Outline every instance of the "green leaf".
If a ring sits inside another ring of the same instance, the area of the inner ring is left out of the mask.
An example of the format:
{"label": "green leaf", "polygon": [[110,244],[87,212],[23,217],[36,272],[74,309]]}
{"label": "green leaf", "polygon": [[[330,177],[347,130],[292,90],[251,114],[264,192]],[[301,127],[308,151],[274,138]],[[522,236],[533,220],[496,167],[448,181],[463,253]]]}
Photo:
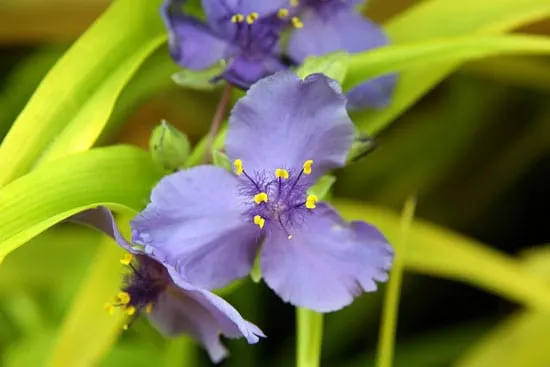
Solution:
{"label": "green leaf", "polygon": [[172,75],[172,80],[180,86],[200,90],[212,90],[218,87],[220,85],[211,83],[211,80],[215,77],[220,75],[225,67],[224,63],[219,63],[219,64],[204,70],[197,71],[186,69],[180,71]]}
{"label": "green leaf", "polygon": [[[411,228],[405,262],[406,269],[428,275],[451,279],[463,282],[532,308],[541,310],[550,311],[550,288],[545,282],[522,269],[519,262],[513,258],[474,240],[453,232],[449,230],[421,220],[415,219]],[[396,243],[400,232],[400,222],[399,215],[390,210],[368,205],[338,200],[333,203],[347,219],[362,219],[379,227],[392,243]]]}
{"label": "green leaf", "polygon": [[115,103],[122,89],[143,61],[165,40],[166,36],[158,11],[161,0],[117,0],[93,25],[67,52],[50,71],[41,83],[29,102],[19,116],[0,147],[0,186],[6,184],[29,170],[41,159],[51,159],[90,148],[103,130]]}
{"label": "green leaf", "polygon": [[401,224],[399,241],[395,246],[395,255],[386,292],[382,314],[377,360],[377,366],[382,367],[392,367],[395,347],[395,337],[397,326],[397,319],[405,258],[410,230],[414,216],[416,205],[416,197],[412,196],[406,200],[401,217]]}
{"label": "green leaf", "polygon": [[186,135],[165,121],[163,120],[160,125],[156,126],[153,130],[149,142],[150,151],[153,159],[157,165],[166,171],[172,172],[180,168],[184,165],[190,154],[190,142]]}
{"label": "green leaf", "polygon": [[336,180],[335,176],[329,175],[325,175],[318,179],[316,183],[308,189],[308,194],[313,194],[317,196],[319,200],[324,200],[329,193],[332,187]]}
{"label": "green leaf", "polygon": [[122,312],[116,312],[111,316],[102,306],[111,300],[118,292],[123,278],[124,268],[118,261],[124,252],[110,237],[103,236],[97,255],[90,265],[89,273],[81,286],[66,315],[47,363],[46,366],[85,366],[98,365],[101,359],[115,341],[118,335],[122,330],[122,325],[126,315]]}
{"label": "green leaf", "polygon": [[114,209],[129,212],[139,211],[147,202],[152,185],[161,177],[161,173],[153,163],[148,153],[132,147],[118,146],[97,149],[58,159],[54,162],[46,164],[6,186],[0,190],[0,221],[2,228],[0,235],[0,257],[4,256],[19,246],[53,225],[82,210],[102,205],[108,206]]}
{"label": "green leaf", "polygon": [[297,344],[296,367],[317,367],[320,365],[323,328],[323,314],[307,309],[298,307],[296,309],[297,331],[297,335],[296,342]]}
{"label": "green leaf", "polygon": [[348,71],[348,67],[350,60],[350,55],[346,52],[337,52],[326,55],[314,57],[307,57],[305,61],[300,66],[296,71],[296,73],[299,77],[304,78],[311,74],[320,73],[324,74],[337,81],[341,84],[344,80]]}
{"label": "green leaf", "polygon": [[[500,0],[497,7],[493,1],[467,0],[463,1],[449,0],[426,0],[412,7],[393,18],[385,27],[393,43],[397,44],[423,41],[436,38],[460,36],[470,34],[497,34],[506,32],[522,25],[540,20],[550,15],[550,3],[546,0]],[[454,62],[444,62],[436,67],[432,65],[419,67],[401,74],[390,107],[378,111],[371,110],[360,113],[355,120],[362,130],[377,132],[386,126],[423,95],[457,68],[461,64]]]}

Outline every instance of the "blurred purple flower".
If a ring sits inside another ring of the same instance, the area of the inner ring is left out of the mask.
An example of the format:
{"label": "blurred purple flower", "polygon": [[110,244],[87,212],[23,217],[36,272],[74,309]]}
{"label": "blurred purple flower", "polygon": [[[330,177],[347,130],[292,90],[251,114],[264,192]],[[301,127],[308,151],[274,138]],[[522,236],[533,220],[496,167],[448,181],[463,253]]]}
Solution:
{"label": "blurred purple flower", "polygon": [[156,261],[128,243],[119,232],[111,213],[106,207],[98,207],[73,216],[71,220],[99,229],[114,239],[122,247],[130,253],[120,261],[132,269],[125,279],[124,285],[116,298],[115,304],[107,303],[105,308],[111,312],[117,307],[121,307],[133,320],[145,312],[154,326],[165,336],[175,336],[183,333],[190,334],[205,347],[212,361],[217,363],[226,356],[227,351],[220,341],[220,334],[230,338],[245,337],[250,344],[257,343],[260,337],[266,337],[257,326],[243,319],[237,310],[219,296],[196,287],[186,281],[171,267]]}
{"label": "blurred purple flower", "polygon": [[346,100],[335,82],[320,74],[314,74],[302,80],[290,72],[279,72],[256,83],[236,105],[230,117],[226,143],[227,155],[234,160],[235,174],[214,166],[201,166],[167,176],[153,189],[150,205],[132,221],[133,241],[144,246],[146,253],[165,264],[170,264],[179,275],[194,285],[210,289],[223,286],[249,272],[260,247],[262,273],[267,284],[285,301],[321,312],[335,311],[352,302],[353,298],[365,291],[375,291],[377,281],[386,281],[394,252],[381,233],[368,223],[355,221],[347,224],[328,204],[318,202],[318,198],[306,191],[316,180],[331,169],[344,166],[354,133],[353,125],[346,112]]}
{"label": "blurred purple flower", "polygon": [[[300,25],[292,34],[289,40],[287,53],[296,63],[301,63],[309,56],[319,56],[338,51],[346,51],[353,54],[373,49],[388,44],[389,40],[381,28],[355,11],[354,7],[365,0],[301,0],[298,5]],[[347,109],[354,110],[368,107],[381,108],[387,106],[390,102],[396,79],[396,74],[389,74],[370,80],[354,88],[346,94],[348,101]]]}
{"label": "blurred purple flower", "polygon": [[169,46],[172,57],[180,66],[194,70],[206,69],[223,60],[228,64],[220,77],[235,85],[245,89],[258,80],[286,67],[280,62],[279,47],[279,30],[283,24],[277,16],[278,10],[287,0],[201,0],[206,16],[206,23],[184,12],[182,7],[187,0],[166,0],[161,9],[162,15],[169,34]]}

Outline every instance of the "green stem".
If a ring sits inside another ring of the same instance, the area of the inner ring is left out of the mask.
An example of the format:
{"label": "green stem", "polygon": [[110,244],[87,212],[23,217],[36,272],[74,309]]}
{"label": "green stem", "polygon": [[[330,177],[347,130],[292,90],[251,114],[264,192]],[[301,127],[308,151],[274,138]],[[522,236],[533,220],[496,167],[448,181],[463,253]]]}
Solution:
{"label": "green stem", "polygon": [[179,366],[195,366],[198,364],[197,357],[197,351],[195,342],[190,338],[185,336],[181,337],[167,341],[164,362],[164,367]]}
{"label": "green stem", "polygon": [[297,326],[297,367],[317,367],[320,365],[321,349],[323,326],[323,315],[307,309],[301,308],[296,308]]}
{"label": "green stem", "polygon": [[396,329],[401,286],[404,266],[405,254],[408,238],[415,211],[416,203],[416,196],[412,195],[407,198],[402,212],[401,221],[401,234],[399,242],[395,246],[395,256],[391,273],[385,296],[384,305],[382,312],[382,320],[379,339],[377,362],[377,367],[391,367],[393,362]]}
{"label": "green stem", "polygon": [[214,142],[217,136],[221,126],[222,122],[224,119],[231,100],[232,86],[230,83],[226,83],[216,110],[214,115],[210,129],[207,135],[206,151],[204,152],[202,162],[205,163],[212,159],[212,150]]}

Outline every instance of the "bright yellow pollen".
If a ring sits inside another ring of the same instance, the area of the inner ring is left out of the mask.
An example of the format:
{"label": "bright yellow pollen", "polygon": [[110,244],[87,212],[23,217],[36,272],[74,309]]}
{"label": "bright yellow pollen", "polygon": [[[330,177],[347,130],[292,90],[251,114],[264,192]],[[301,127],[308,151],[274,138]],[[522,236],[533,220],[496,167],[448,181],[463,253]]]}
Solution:
{"label": "bright yellow pollen", "polygon": [[258,215],[255,215],[253,221],[254,219],[254,224],[256,224],[261,230],[264,227],[265,223],[265,219]]}
{"label": "bright yellow pollen", "polygon": [[267,202],[268,201],[268,197],[266,193],[264,192],[263,192],[256,194],[254,197],[254,202],[257,204],[259,204],[263,202]]}
{"label": "bright yellow pollen", "polygon": [[134,315],[136,312],[137,311],[135,307],[133,306],[129,306],[131,307],[126,308],[126,314],[130,316]]}
{"label": "bright yellow pollen", "polygon": [[242,23],[244,19],[244,16],[242,14],[238,13],[231,17],[231,22],[234,23]]}
{"label": "bright yellow pollen", "polygon": [[153,304],[152,303],[148,303],[145,307],[145,311],[148,315],[149,314],[151,313],[153,308]]}
{"label": "bright yellow pollen", "polygon": [[236,159],[234,162],[235,171],[236,175],[240,176],[243,172],[243,167],[242,160],[240,159]]}
{"label": "bright yellow pollen", "polygon": [[113,304],[111,303],[105,303],[104,306],[104,310],[108,312],[109,315],[113,315],[114,313],[114,309],[115,309]]}
{"label": "bright yellow pollen", "polygon": [[123,305],[125,305],[129,303],[131,299],[129,293],[125,292],[119,292],[116,298],[119,303]]}
{"label": "bright yellow pollen", "polygon": [[306,160],[303,165],[303,170],[304,174],[308,175],[311,174],[312,170],[312,168],[313,160]]}
{"label": "bright yellow pollen", "polygon": [[308,195],[305,206],[309,209],[313,209],[316,208],[316,202],[318,201],[318,197],[315,195]]}
{"label": "bright yellow pollen", "polygon": [[133,258],[133,255],[129,253],[127,253],[120,259],[120,263],[123,265],[127,265],[126,266],[130,264]]}
{"label": "bright yellow pollen", "polygon": [[293,7],[295,7],[299,5],[299,0],[289,0],[289,4]]}
{"label": "bright yellow pollen", "polygon": [[282,19],[286,18],[289,14],[289,10],[285,8],[282,8],[278,10],[278,17]]}
{"label": "bright yellow pollen", "polygon": [[275,174],[276,178],[280,178],[287,179],[289,178],[289,173],[288,171],[284,169],[279,168],[275,170]]}
{"label": "bright yellow pollen", "polygon": [[291,22],[292,20],[292,23],[295,28],[299,29],[303,28],[303,24],[299,18],[297,17],[292,17]]}
{"label": "bright yellow pollen", "polygon": [[250,13],[246,18],[247,24],[252,24],[258,19],[259,15],[257,12],[252,12],[254,13]]}

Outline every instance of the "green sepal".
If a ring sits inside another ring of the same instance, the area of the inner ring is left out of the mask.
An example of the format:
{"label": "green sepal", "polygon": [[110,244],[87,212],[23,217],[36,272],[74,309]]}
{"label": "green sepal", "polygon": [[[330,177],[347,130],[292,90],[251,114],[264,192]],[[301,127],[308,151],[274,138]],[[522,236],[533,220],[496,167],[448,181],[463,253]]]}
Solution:
{"label": "green sepal", "polygon": [[184,166],[190,154],[190,143],[186,135],[165,121],[163,120],[160,125],[156,126],[153,130],[149,142],[150,151],[154,162],[166,171],[173,172]]}

